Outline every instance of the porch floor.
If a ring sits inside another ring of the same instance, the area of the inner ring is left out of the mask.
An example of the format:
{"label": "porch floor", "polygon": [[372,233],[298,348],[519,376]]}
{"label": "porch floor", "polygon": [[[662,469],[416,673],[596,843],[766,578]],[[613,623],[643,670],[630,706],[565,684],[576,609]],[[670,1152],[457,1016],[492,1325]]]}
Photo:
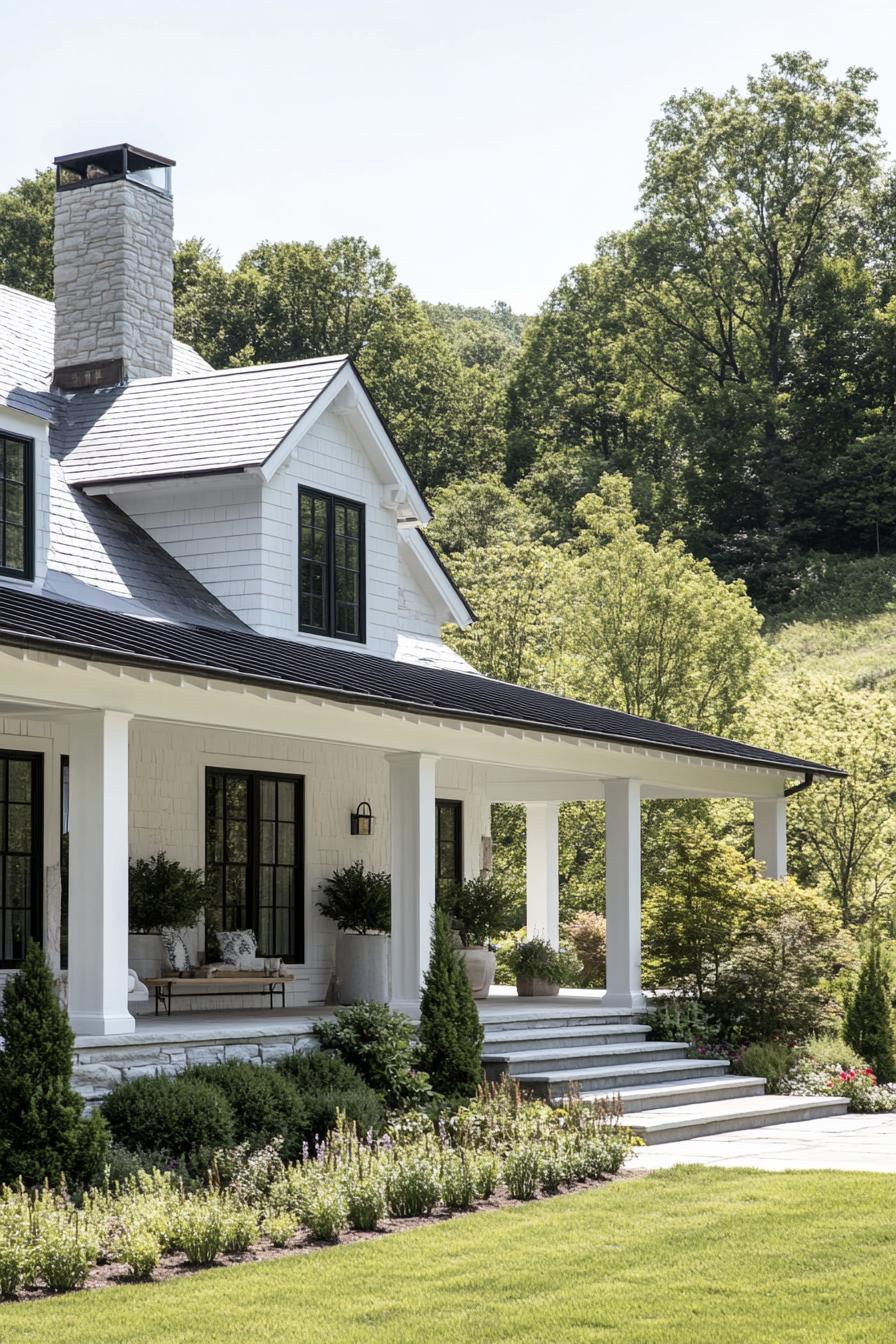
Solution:
{"label": "porch floor", "polygon": [[[136,1031],[128,1034],[104,1036],[78,1035],[75,1041],[75,1050],[102,1048],[194,1044],[310,1034],[316,1021],[334,1016],[334,1005],[312,1004],[300,1008],[242,1009],[205,1011],[189,1010],[175,1011],[169,1017],[148,1012],[136,1015]],[[562,989],[557,996],[520,998],[512,986],[494,986],[487,999],[476,1003],[483,1023],[494,1024],[521,1016],[550,1019],[599,1010],[605,992],[600,990]]]}

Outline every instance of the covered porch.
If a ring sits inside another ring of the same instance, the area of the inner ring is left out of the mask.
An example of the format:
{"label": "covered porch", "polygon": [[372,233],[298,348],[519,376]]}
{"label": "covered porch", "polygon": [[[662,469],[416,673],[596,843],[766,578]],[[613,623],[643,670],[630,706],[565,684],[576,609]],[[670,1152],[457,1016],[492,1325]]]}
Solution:
{"label": "covered porch", "polygon": [[[737,797],[753,805],[756,855],[773,878],[786,873],[786,797],[805,764],[713,739],[651,724],[664,742],[624,740],[620,733],[504,721],[476,703],[496,685],[471,674],[441,674],[470,689],[470,711],[399,707],[325,689],[318,693],[27,648],[0,649],[3,692],[0,748],[38,762],[32,806],[42,843],[34,852],[41,933],[50,960],[59,965],[63,877],[67,895],[68,1008],[80,1050],[117,1049],[127,1036],[149,1049],[152,1034],[189,1035],[198,1049],[217,1034],[234,1048],[259,1015],[256,1005],[227,1001],[196,1002],[165,1026],[136,1017],[128,1000],[128,859],[162,850],[191,867],[208,867],[206,792],[210,770],[301,780],[303,796],[301,859],[289,897],[297,931],[286,1014],[308,1022],[329,998],[335,930],[317,911],[322,881],[336,868],[357,858],[392,875],[391,1003],[412,1015],[417,1011],[435,900],[436,802],[451,799],[462,807],[461,876],[474,877],[488,864],[491,804],[522,803],[527,817],[527,927],[556,943],[559,935],[558,808],[566,801],[603,801],[606,836],[607,988],[599,997],[601,1011],[639,1012],[646,1006],[641,986],[641,803],[647,799]],[[351,836],[349,818],[360,800],[370,801],[375,819],[373,836]],[[521,1011],[511,997],[498,993],[482,1005],[484,1014]],[[607,716],[606,712],[522,691],[540,701]],[[562,998],[538,1009],[553,1015],[570,1005]],[[65,833],[61,814],[63,770],[67,779]],[[586,1008],[598,1001],[582,990]],[[268,1027],[280,1019],[265,1010]]]}

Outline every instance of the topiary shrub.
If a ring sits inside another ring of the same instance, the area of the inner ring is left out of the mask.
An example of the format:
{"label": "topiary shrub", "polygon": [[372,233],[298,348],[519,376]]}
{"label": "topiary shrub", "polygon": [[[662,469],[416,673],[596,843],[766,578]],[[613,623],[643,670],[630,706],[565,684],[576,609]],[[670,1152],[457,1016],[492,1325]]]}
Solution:
{"label": "topiary shrub", "polygon": [[373,932],[389,933],[391,926],[391,879],[388,873],[365,870],[362,859],[334,872],[323,886],[324,900],[318,903],[318,909],[324,916],[335,921],[339,930],[365,934]]}
{"label": "topiary shrub", "polygon": [[431,1088],[426,1074],[418,1069],[418,1051],[413,1039],[413,1024],[404,1014],[392,1012],[384,1003],[361,1003],[339,1011],[334,1020],[315,1023],[314,1033],[324,1048],[334,1050],[358,1071],[365,1082],[376,1091],[389,1110],[402,1110],[424,1105],[431,1095]]}
{"label": "topiary shrub", "polygon": [[83,1099],[71,1088],[73,1034],[67,1016],[59,1003],[52,976],[38,943],[30,942],[20,971],[7,982],[0,1014],[0,1034],[4,1047],[0,1053],[0,1181],[13,1183],[20,1177],[28,1186],[48,1180],[56,1184],[64,1173],[70,1182],[88,1183],[100,1176],[108,1146],[108,1133],[101,1116],[83,1117]]}
{"label": "topiary shrub", "polygon": [[312,1145],[335,1127],[337,1116],[340,1112],[356,1125],[360,1134],[372,1133],[375,1137],[381,1132],[385,1116],[383,1104],[377,1093],[365,1083],[358,1071],[336,1054],[322,1051],[310,1051],[291,1055],[278,1062],[277,1068],[298,1091],[306,1111],[305,1139]]}
{"label": "topiary shrub", "polygon": [[242,1061],[230,1061],[223,1064],[193,1067],[180,1076],[185,1080],[196,1079],[217,1089],[228,1102],[232,1115],[234,1140],[238,1143],[248,1142],[252,1148],[262,1148],[278,1136],[283,1138],[282,1157],[288,1161],[298,1156],[309,1125],[308,1111],[303,1099],[283,1074],[271,1068]]}
{"label": "topiary shrub", "polygon": [[143,1077],[122,1084],[111,1092],[102,1105],[102,1111],[114,1138],[125,1147],[163,1153],[174,1159],[182,1159],[190,1171],[203,1171],[215,1149],[231,1146],[234,1141],[234,1119],[232,1109],[222,1090],[202,1078],[186,1075]]}
{"label": "topiary shrub", "polygon": [[160,852],[147,859],[139,858],[129,864],[128,910],[129,928],[132,933],[158,933],[162,927],[188,928],[197,924],[201,918],[208,895],[205,877],[201,870],[190,870],[176,860],[169,860],[164,852]]}
{"label": "topiary shrub", "polygon": [[429,966],[425,974],[420,1013],[419,1036],[421,1062],[437,1092],[452,1096],[473,1096],[481,1081],[483,1030],[465,971],[455,947],[448,919],[443,910],[436,910],[434,919]]}
{"label": "topiary shrub", "polygon": [[438,905],[448,918],[450,927],[459,937],[464,947],[487,945],[494,938],[506,932],[511,925],[516,905],[506,886],[495,874],[488,874],[454,884],[439,894]]}
{"label": "topiary shrub", "polygon": [[879,1083],[888,1083],[896,1080],[896,1047],[889,980],[881,963],[880,946],[876,939],[871,946],[861,968],[855,993],[849,999],[844,1020],[843,1033],[846,1041],[869,1064]]}

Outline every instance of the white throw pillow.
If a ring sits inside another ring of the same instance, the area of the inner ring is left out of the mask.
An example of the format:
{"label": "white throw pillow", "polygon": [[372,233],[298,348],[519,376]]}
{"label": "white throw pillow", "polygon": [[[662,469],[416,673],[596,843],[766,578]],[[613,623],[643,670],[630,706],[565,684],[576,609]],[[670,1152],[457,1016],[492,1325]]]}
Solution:
{"label": "white throw pillow", "polygon": [[255,959],[257,947],[257,940],[253,930],[232,930],[230,931],[220,931],[216,934],[221,959],[224,963],[239,968],[243,967],[246,959]]}
{"label": "white throw pillow", "polygon": [[181,973],[191,970],[191,964],[189,951],[182,931],[177,928],[161,928],[160,934],[170,970],[176,973]]}

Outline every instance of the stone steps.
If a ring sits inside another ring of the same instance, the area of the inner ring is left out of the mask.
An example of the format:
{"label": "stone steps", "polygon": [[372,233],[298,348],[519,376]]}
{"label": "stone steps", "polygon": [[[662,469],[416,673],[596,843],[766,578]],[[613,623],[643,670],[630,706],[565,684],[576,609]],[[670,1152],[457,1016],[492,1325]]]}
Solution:
{"label": "stone steps", "polygon": [[604,1045],[580,1045],[564,1048],[553,1047],[498,1053],[493,1045],[481,1057],[487,1080],[494,1081],[506,1073],[524,1083],[531,1075],[542,1075],[548,1068],[552,1074],[561,1073],[570,1079],[598,1068],[612,1070],[616,1067],[687,1058],[687,1045],[652,1041],[639,1041]]}
{"label": "stone steps", "polygon": [[544,1026],[521,1030],[485,1031],[483,1053],[489,1055],[515,1052],[517,1050],[548,1049],[554,1046],[561,1049],[576,1045],[609,1045],[621,1042],[643,1042],[650,1030],[647,1025],[634,1023],[603,1023],[592,1025],[578,1025],[560,1029]]}
{"label": "stone steps", "polygon": [[672,1142],[721,1133],[826,1117],[846,1113],[848,1102],[843,1098],[763,1095],[736,1099],[704,1101],[697,1104],[640,1111],[629,1123],[632,1131],[648,1145]]}
{"label": "stone steps", "polygon": [[571,1088],[578,1092],[612,1094],[625,1087],[720,1076],[727,1074],[729,1065],[723,1060],[696,1060],[685,1058],[678,1058],[673,1060],[619,1064],[608,1067],[581,1068],[530,1074],[519,1081],[530,1091],[553,1100],[561,1100],[569,1095]]}
{"label": "stone steps", "polygon": [[581,1100],[610,1103],[617,1099],[622,1103],[626,1116],[646,1111],[696,1105],[700,1103],[726,1099],[731,1100],[765,1095],[765,1080],[760,1077],[751,1077],[731,1074],[722,1076],[697,1079],[688,1078],[675,1082],[642,1086],[628,1086],[608,1092],[592,1091],[580,1091]]}

